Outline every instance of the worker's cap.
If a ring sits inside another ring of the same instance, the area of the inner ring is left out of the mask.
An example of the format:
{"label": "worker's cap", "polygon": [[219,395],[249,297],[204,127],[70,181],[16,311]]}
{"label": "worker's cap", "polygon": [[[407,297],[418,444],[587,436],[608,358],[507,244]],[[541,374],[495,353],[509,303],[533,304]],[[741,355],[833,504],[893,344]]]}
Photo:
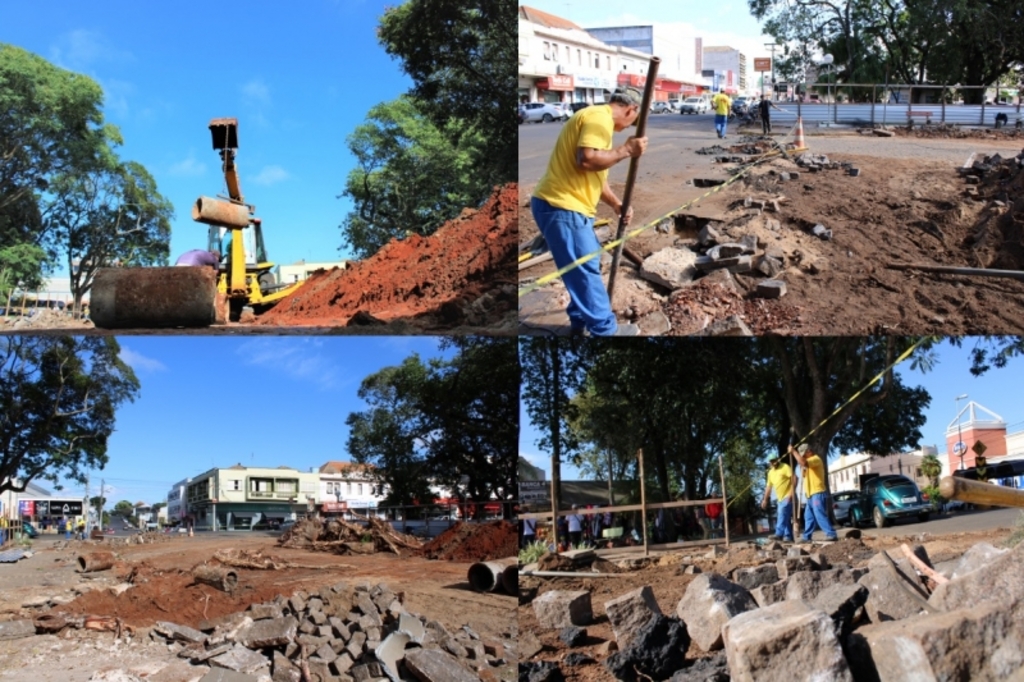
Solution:
{"label": "worker's cap", "polygon": [[611,97],[611,102],[618,102],[632,106],[640,106],[642,102],[642,92],[636,88],[627,86],[616,88]]}
{"label": "worker's cap", "polygon": [[774,456],[769,459],[769,464],[773,466],[781,462],[781,457],[779,456]]}
{"label": "worker's cap", "polygon": [[809,448],[810,447],[806,444],[801,444],[797,449],[800,454],[804,455],[808,452]]}

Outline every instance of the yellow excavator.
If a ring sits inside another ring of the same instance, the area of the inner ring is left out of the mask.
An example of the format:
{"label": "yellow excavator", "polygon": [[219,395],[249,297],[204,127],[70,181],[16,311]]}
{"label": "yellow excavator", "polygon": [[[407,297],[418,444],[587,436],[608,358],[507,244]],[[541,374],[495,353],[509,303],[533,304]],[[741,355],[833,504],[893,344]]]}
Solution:
{"label": "yellow excavator", "polygon": [[267,259],[260,218],[255,217],[255,206],[245,203],[235,162],[238,145],[238,123],[236,118],[216,118],[209,125],[214,149],[220,154],[228,197],[200,197],[192,207],[192,220],[208,225],[208,250],[222,255],[217,269],[202,267],[104,268],[97,271],[90,293],[90,316],[97,328],[116,329],[167,327],[200,327],[227,321],[249,321],[252,316],[291,294],[301,286],[302,282],[284,285],[276,283],[273,271],[275,264]]}

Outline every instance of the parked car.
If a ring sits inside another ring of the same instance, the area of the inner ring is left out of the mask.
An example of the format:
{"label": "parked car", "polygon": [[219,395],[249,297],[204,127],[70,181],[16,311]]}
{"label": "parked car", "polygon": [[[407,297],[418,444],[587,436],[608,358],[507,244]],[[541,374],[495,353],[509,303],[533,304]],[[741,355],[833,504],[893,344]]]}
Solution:
{"label": "parked car", "polygon": [[922,522],[927,522],[933,505],[923,498],[914,481],[902,475],[885,475],[873,478],[864,483],[860,495],[851,510],[854,525],[873,523],[878,528],[886,527],[896,520],[915,517]]}
{"label": "parked car", "polygon": [[710,104],[706,98],[695,96],[686,98],[682,103],[680,107],[680,114],[698,114],[707,113],[710,109]]}
{"label": "parked car", "polygon": [[291,528],[296,524],[295,520],[288,519],[281,523],[278,530],[285,531]]}
{"label": "parked car", "polygon": [[23,531],[26,537],[30,539],[36,538],[39,534],[38,530],[29,522],[23,522],[22,525]]}
{"label": "parked car", "polygon": [[516,119],[517,117],[517,123],[521,125],[525,120],[525,113],[521,104],[517,108]]}
{"label": "parked car", "polygon": [[746,114],[751,106],[756,103],[754,99],[746,96],[738,96],[733,100],[732,107],[733,112],[739,115]]}
{"label": "parked car", "polygon": [[832,495],[834,513],[837,524],[842,525],[851,523],[850,516],[850,508],[855,505],[860,495],[860,491],[845,491],[836,493]]}
{"label": "parked car", "polygon": [[672,113],[672,109],[670,105],[667,101],[657,101],[651,104],[651,110],[650,110],[652,114],[667,113]]}
{"label": "parked car", "polygon": [[568,118],[568,113],[562,108],[561,103],[531,102],[522,104],[522,109],[525,117],[524,122],[549,122],[557,120],[564,120]]}

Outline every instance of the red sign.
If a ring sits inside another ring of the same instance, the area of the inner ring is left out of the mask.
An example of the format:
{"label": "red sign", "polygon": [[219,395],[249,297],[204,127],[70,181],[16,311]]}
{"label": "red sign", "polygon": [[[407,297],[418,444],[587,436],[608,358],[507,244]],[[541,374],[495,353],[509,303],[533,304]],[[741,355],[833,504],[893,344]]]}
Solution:
{"label": "red sign", "polygon": [[772,70],[771,63],[771,58],[754,58],[754,71],[759,72],[766,72]]}
{"label": "red sign", "polygon": [[322,510],[325,512],[343,512],[348,510],[347,503],[343,501],[341,502],[322,502]]}
{"label": "red sign", "polygon": [[683,84],[681,82],[664,79],[658,79],[656,83],[657,88],[659,91],[671,93],[678,93],[682,91]]}
{"label": "red sign", "polygon": [[557,91],[571,91],[574,89],[573,82],[573,77],[570,75],[554,75],[547,78],[538,80],[537,87],[542,90]]}

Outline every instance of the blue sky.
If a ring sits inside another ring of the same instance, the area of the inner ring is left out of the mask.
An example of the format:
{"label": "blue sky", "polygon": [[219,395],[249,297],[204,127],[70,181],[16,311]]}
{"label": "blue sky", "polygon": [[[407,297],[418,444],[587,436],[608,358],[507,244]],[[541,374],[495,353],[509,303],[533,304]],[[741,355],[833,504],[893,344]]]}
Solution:
{"label": "blue sky", "polygon": [[122,158],[141,162],[155,177],[159,191],[175,205],[170,258],[206,245],[206,226],[191,222],[191,204],[200,196],[225,192],[219,157],[212,148],[207,123],[215,117],[239,118],[238,164],[244,196],[262,218],[269,257],[277,263],[335,260],[349,255],[338,250],[342,242],[338,226],[352,205],[338,196],[354,163],[344,141],[374,105],[397,98],[412,84],[377,42],[375,31],[385,7],[403,4],[398,0],[313,0],[286,3],[267,0],[225,0],[218,3],[105,0],[98,4],[56,0],[44,3],[0,2],[0,42],[16,45],[67,69],[90,76],[105,89],[105,119],[119,127],[126,141],[119,151]]}
{"label": "blue sky", "polygon": [[[933,369],[926,373],[911,369],[909,360],[896,368],[906,385],[925,387],[931,397],[931,403],[925,413],[927,422],[922,429],[921,445],[934,445],[938,447],[940,460],[944,459],[946,430],[951,423],[955,423],[958,409],[955,398],[966,393],[969,400],[960,400],[959,407],[964,408],[968,401],[974,401],[1002,417],[1007,424],[1007,434],[1024,430],[1024,405],[1020,398],[1020,388],[1024,383],[1024,358],[1013,359],[1004,369],[991,369],[980,378],[970,375],[970,351],[975,345],[975,339],[966,338],[960,348],[955,348],[946,340],[935,349],[938,361]],[[529,422],[525,411],[521,411],[521,424],[519,454],[535,465],[545,470],[550,478],[550,454],[540,452],[536,445],[538,431]],[[562,463],[562,476],[566,481],[578,478],[578,471],[569,464]]]}
{"label": "blue sky", "polygon": [[[329,460],[350,460],[345,448],[348,435],[345,419],[351,413],[368,407],[356,394],[362,379],[384,367],[398,365],[415,351],[424,362],[433,357],[451,357],[453,351],[440,352],[435,337],[204,337],[147,336],[119,338],[122,356],[134,369],[141,383],[140,398],[118,410],[115,432],[108,442],[108,465],[92,473],[90,494],[97,495],[101,478],[105,479],[110,505],[124,499],[151,503],[164,500],[171,484],[209,469],[237,464],[274,467],[285,465],[307,471]],[[84,492],[84,487],[71,483],[64,491]]]}

